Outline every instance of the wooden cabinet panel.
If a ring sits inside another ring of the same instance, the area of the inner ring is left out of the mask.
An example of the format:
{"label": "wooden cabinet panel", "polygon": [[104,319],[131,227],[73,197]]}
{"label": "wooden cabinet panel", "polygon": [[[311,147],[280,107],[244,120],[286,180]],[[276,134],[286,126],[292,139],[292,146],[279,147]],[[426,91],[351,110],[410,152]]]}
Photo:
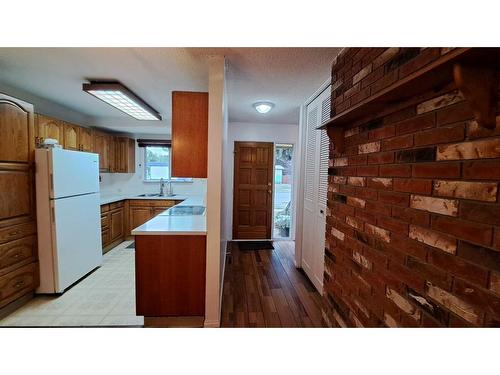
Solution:
{"label": "wooden cabinet panel", "polygon": [[32,262],[36,259],[36,251],[37,249],[36,236],[30,236],[3,244],[0,245],[0,276],[1,276],[15,269],[18,264],[24,264]]}
{"label": "wooden cabinet panel", "polygon": [[125,137],[115,137],[115,172],[120,173],[135,173],[135,140]]}
{"label": "wooden cabinet panel", "polygon": [[76,151],[80,150],[79,129],[80,127],[76,125],[70,123],[64,122],[63,126],[64,132],[64,148],[70,150],[76,150]]}
{"label": "wooden cabinet panel", "polygon": [[205,292],[206,236],[148,236],[135,236],[136,246],[135,262],[136,278],[136,311],[138,315],[157,317],[176,316],[204,316],[205,310]]}
{"label": "wooden cabinet panel", "polygon": [[108,134],[107,137],[108,156],[109,172],[111,173],[115,173],[116,171],[116,158],[115,141],[115,137],[113,136]]}
{"label": "wooden cabinet panel", "polygon": [[93,144],[93,152],[99,154],[99,168],[101,172],[110,172],[109,155],[109,135],[98,131],[94,131]]}
{"label": "wooden cabinet panel", "polygon": [[79,136],[80,150],[86,152],[92,152],[92,129],[83,127],[79,127]]}
{"label": "wooden cabinet panel", "polygon": [[38,263],[31,263],[1,277],[0,278],[0,308],[30,292],[34,291],[37,286],[39,281],[38,272]]}
{"label": "wooden cabinet panel", "polygon": [[[101,232],[103,250],[111,243],[110,236],[110,230],[108,229],[103,229]],[[102,252],[105,253],[105,251]]]}
{"label": "wooden cabinet panel", "polygon": [[119,209],[110,212],[110,232],[111,242],[123,237],[124,233],[124,212],[123,208],[119,208]]}
{"label": "wooden cabinet panel", "polygon": [[64,146],[64,125],[62,121],[44,115],[38,114],[36,116],[36,132],[37,142],[42,143],[44,139],[48,138],[57,139],[60,145]]}
{"label": "wooden cabinet panel", "polygon": [[207,178],[207,173],[208,128],[208,93],[198,92],[172,92],[172,177],[199,178]]}
{"label": "wooden cabinet panel", "polygon": [[0,162],[28,162],[30,159],[30,147],[33,128],[33,114],[24,108],[22,104],[10,99],[6,96],[0,95]]}
{"label": "wooden cabinet panel", "polygon": [[16,164],[8,166],[4,164],[2,170],[2,165],[0,165],[0,226],[4,220],[10,220],[17,223],[21,218],[29,219],[34,219],[34,201],[33,197],[34,189],[33,174],[32,167],[27,164]]}
{"label": "wooden cabinet panel", "polygon": [[151,207],[132,207],[131,205],[130,209],[129,220],[130,226],[130,230],[132,230],[137,227],[143,224],[149,220],[153,217],[153,215]]}
{"label": "wooden cabinet panel", "polygon": [[15,225],[10,226],[2,228],[0,226],[0,244],[22,238],[36,233],[36,221],[31,221],[26,223]]}

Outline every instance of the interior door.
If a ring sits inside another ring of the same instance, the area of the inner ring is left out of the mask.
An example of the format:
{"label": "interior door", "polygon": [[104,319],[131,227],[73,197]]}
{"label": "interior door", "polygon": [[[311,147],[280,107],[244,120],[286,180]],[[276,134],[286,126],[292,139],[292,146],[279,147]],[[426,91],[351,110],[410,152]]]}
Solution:
{"label": "interior door", "polygon": [[235,142],[234,157],[233,224],[233,239],[270,239],[272,227],[273,187],[273,161],[274,147],[273,143],[263,142]]}
{"label": "interior door", "polygon": [[330,87],[327,87],[318,97],[307,106],[306,113],[304,169],[305,173],[303,217],[302,256],[301,263],[304,270],[317,289],[321,292],[323,283],[324,257],[328,178],[329,140],[325,130],[319,131],[315,129],[330,118]]}

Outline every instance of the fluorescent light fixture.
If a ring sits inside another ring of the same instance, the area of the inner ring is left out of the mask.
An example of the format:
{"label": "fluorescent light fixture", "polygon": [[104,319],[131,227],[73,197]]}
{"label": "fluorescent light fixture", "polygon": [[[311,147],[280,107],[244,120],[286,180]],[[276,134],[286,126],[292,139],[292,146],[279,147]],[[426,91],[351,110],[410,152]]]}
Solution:
{"label": "fluorescent light fixture", "polygon": [[138,96],[118,81],[92,81],[89,83],[83,83],[83,90],[110,105],[138,120],[162,120],[161,115],[153,108]]}
{"label": "fluorescent light fixture", "polygon": [[262,101],[260,101],[255,103],[254,102],[253,106],[257,112],[258,112],[261,114],[265,114],[272,110],[274,106],[274,103]]}

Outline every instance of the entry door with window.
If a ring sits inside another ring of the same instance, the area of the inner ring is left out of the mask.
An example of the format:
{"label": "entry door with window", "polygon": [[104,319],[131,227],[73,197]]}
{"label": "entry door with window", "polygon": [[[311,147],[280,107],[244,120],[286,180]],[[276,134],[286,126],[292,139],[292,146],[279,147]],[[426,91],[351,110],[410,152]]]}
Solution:
{"label": "entry door with window", "polygon": [[329,138],[325,130],[316,130],[316,128],[328,120],[330,116],[330,86],[328,86],[318,97],[307,106],[306,111],[304,170],[305,170],[303,216],[302,255],[301,263],[304,270],[317,289],[322,293],[324,264],[324,257],[328,179]]}
{"label": "entry door with window", "polygon": [[233,222],[233,239],[271,239],[273,199],[273,143],[263,142],[235,142],[234,157]]}

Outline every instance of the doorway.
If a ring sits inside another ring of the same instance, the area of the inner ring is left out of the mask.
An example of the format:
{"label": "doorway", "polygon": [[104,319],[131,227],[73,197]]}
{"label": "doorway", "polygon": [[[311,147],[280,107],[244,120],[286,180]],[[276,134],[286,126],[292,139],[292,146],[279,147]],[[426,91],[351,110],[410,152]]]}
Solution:
{"label": "doorway", "polygon": [[240,142],[236,141],[234,145],[234,178],[233,201],[233,239],[271,239],[272,235],[273,209],[273,180],[274,146],[272,142]]}
{"label": "doorway", "polygon": [[273,238],[278,239],[290,239],[292,234],[291,232],[292,224],[292,213],[294,208],[292,207],[293,193],[293,144],[282,144],[275,144],[274,190],[273,213]]}

